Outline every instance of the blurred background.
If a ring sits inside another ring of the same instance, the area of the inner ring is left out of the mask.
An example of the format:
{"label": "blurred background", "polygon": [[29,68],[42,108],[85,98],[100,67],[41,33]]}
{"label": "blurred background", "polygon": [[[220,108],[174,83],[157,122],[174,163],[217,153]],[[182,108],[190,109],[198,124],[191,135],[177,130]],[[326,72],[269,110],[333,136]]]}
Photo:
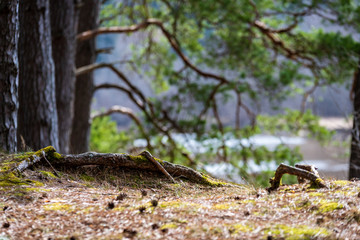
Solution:
{"label": "blurred background", "polygon": [[[112,64],[127,78],[123,80],[117,73],[106,68],[95,69],[94,77],[95,85],[113,84],[96,90],[91,107],[93,115],[90,142],[91,150],[102,152],[124,152],[137,153],[144,149],[149,149],[157,156],[165,160],[190,166],[227,180],[238,182],[248,182],[265,185],[280,162],[292,165],[298,162],[315,165],[323,177],[348,179],[353,106],[351,98],[354,73],[357,69],[359,37],[354,21],[358,16],[358,5],[351,1],[345,3],[329,2],[296,1],[276,3],[269,1],[106,1],[102,4],[100,19],[103,27],[118,26],[136,26],[153,19],[159,21],[131,34],[117,32],[97,35],[95,48],[109,50],[97,55],[96,62]],[[130,94],[116,86],[127,88],[135,94]],[[118,111],[107,111],[115,106],[119,107]]]}

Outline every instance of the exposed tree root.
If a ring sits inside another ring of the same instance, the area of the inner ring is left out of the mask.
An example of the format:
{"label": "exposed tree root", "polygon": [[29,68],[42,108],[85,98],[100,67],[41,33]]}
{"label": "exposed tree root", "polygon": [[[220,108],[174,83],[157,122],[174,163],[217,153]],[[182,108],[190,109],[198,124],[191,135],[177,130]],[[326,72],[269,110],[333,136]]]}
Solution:
{"label": "exposed tree root", "polygon": [[21,157],[14,156],[15,162],[12,163],[13,166],[5,171],[1,171],[2,174],[17,171],[21,172],[35,164],[46,164],[51,163],[54,167],[59,166],[72,167],[90,165],[98,165],[114,167],[120,167],[154,171],[160,171],[168,177],[172,182],[176,182],[173,177],[184,177],[191,181],[212,186],[216,186],[227,185],[227,183],[214,179],[204,174],[187,167],[171,163],[154,158],[149,152],[143,152],[139,155],[135,156],[125,154],[103,153],[89,152],[73,155],[71,154],[65,155],[57,153],[51,145],[36,152],[30,153],[23,155],[18,155]]}
{"label": "exposed tree root", "polygon": [[316,186],[320,188],[327,188],[327,187],[324,182],[319,176],[314,166],[310,165],[296,165],[296,167],[292,167],[284,164],[280,164],[275,173],[275,176],[272,178],[270,180],[271,187],[267,189],[269,192],[277,190],[279,188],[281,179],[284,174],[289,174],[297,176],[298,178],[299,183],[303,183],[304,179],[308,179],[312,184],[312,185]]}

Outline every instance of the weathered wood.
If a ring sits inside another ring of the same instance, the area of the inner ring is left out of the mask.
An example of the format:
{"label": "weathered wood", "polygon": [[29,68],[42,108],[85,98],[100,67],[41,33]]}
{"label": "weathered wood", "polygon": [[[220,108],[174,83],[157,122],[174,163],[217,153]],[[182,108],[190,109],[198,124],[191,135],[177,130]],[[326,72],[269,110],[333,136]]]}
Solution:
{"label": "weathered wood", "polygon": [[139,154],[142,156],[143,156],[151,162],[165,175],[173,182],[176,183],[176,182],[173,177],[169,174],[159,162],[155,160],[153,156],[147,151],[143,151],[143,152]]}
{"label": "weathered wood", "polygon": [[294,175],[303,179],[307,179],[315,185],[321,188],[327,188],[327,187],[322,179],[317,175],[309,171],[300,168],[294,167],[289,166],[284,164],[280,164],[275,173],[275,174],[274,178],[271,178],[270,181],[271,186],[267,190],[270,192],[276,190],[280,186],[280,182],[283,175],[285,174],[289,174]]}
{"label": "weathered wood", "polygon": [[[307,165],[299,164],[295,164],[295,167],[298,168],[311,172],[317,176],[320,177],[318,171],[317,173],[317,168],[313,165]],[[305,181],[305,179],[299,176],[297,176],[298,183],[304,183]]]}

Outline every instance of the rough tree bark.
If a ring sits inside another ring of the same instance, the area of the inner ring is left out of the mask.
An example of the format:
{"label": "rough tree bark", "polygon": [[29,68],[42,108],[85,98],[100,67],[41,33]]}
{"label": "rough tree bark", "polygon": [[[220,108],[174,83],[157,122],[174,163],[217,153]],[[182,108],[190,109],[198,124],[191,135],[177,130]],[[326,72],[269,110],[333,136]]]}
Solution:
{"label": "rough tree bark", "polygon": [[70,136],[72,124],[73,116],[74,93],[75,85],[75,55],[76,45],[77,23],[77,8],[75,0],[64,0],[60,1],[56,0],[50,0],[51,31],[52,41],[52,54],[55,66],[56,99],[56,103],[58,118],[59,144],[60,152],[69,153]]}
{"label": "rough tree bark", "polygon": [[356,70],[356,74],[354,75],[352,92],[354,96],[353,103],[353,126],[352,131],[351,148],[351,152],[349,164],[349,179],[356,178],[360,178],[360,59]]}
{"label": "rough tree bark", "polygon": [[39,0],[35,1],[27,0],[21,0],[19,6],[19,19],[20,25],[19,46],[19,100],[18,123],[18,136],[22,136],[26,145],[37,150],[43,146],[52,145],[58,149],[58,121],[56,109],[55,94],[55,84],[54,65],[52,57],[51,38],[51,32],[49,10],[49,0]]}
{"label": "rough tree bark", "polygon": [[[75,87],[75,93],[74,116],[72,131],[71,136],[70,152],[75,153],[79,153],[88,151],[89,146],[90,126],[89,122],[90,118],[90,110],[94,87],[93,77],[93,73],[88,73],[77,77]],[[83,4],[80,10],[78,30],[79,33],[92,29],[96,29],[99,25],[99,16],[100,0],[84,0]],[[76,68],[95,63],[96,58],[95,39],[94,38],[87,41],[78,42],[76,53]]]}
{"label": "rough tree bark", "polygon": [[17,149],[17,138],[16,133],[17,123],[18,95],[17,91],[18,87],[18,59],[17,55],[18,27],[18,0],[8,0],[0,3],[0,27],[1,31],[0,34],[0,150],[3,150],[11,152],[15,152]]}

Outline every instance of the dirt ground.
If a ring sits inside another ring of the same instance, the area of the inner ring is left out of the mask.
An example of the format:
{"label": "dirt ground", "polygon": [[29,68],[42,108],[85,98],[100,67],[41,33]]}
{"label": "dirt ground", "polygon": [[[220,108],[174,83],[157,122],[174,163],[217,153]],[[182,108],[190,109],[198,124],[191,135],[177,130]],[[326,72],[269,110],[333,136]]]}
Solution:
{"label": "dirt ground", "polygon": [[269,194],[266,189],[245,185],[232,185],[220,187],[210,187],[188,182],[178,177],[176,185],[157,173],[125,169],[114,169],[90,166],[73,169],[61,169],[58,178],[48,169],[25,170],[23,182],[17,183],[0,182],[0,240],[16,239],[360,239],[360,181],[351,182],[345,181],[325,180],[330,189],[311,189],[307,184],[299,185],[283,186],[276,192]]}

